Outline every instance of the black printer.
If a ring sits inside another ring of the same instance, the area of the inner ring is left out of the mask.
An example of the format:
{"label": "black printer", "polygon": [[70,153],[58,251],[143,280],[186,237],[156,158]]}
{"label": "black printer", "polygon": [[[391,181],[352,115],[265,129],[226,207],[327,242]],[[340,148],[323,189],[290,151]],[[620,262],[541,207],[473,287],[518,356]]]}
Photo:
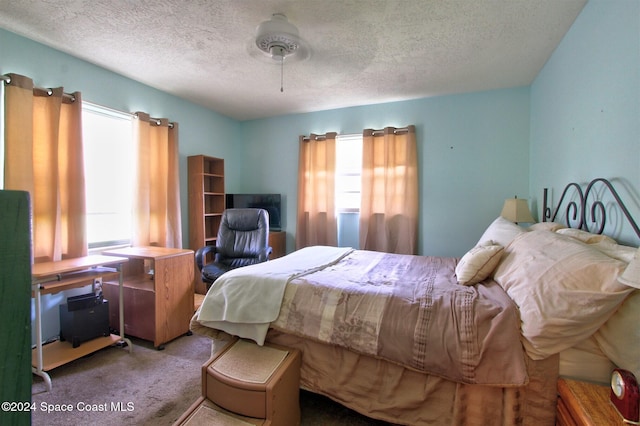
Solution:
{"label": "black printer", "polygon": [[74,349],[82,343],[98,337],[110,336],[108,300],[104,299],[101,292],[98,294],[90,293],[66,298],[68,303],[59,305],[60,321],[60,341],[70,341]]}

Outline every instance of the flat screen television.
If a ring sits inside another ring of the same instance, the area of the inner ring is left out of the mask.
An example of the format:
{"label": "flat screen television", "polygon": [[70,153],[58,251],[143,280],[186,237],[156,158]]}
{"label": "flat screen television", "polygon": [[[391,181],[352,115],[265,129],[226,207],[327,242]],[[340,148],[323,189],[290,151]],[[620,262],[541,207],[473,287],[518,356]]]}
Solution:
{"label": "flat screen television", "polygon": [[282,226],[281,221],[281,194],[226,194],[226,208],[260,208],[266,210],[269,215],[269,227],[271,231],[280,231]]}

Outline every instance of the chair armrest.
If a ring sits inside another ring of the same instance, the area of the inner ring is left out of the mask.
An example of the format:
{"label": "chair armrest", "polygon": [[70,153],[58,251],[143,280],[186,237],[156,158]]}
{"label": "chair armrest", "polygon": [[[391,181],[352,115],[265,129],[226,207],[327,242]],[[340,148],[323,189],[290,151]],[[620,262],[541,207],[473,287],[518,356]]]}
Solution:
{"label": "chair armrest", "polygon": [[269,247],[266,247],[258,253],[258,257],[260,261],[267,261],[269,257],[269,256],[272,252],[272,247],[268,246]]}
{"label": "chair armrest", "polygon": [[212,245],[202,247],[196,251],[195,256],[196,265],[197,265],[199,271],[202,271],[202,269],[204,265],[204,258],[205,260],[207,254],[209,253],[213,253],[215,255],[217,252],[217,247]]}

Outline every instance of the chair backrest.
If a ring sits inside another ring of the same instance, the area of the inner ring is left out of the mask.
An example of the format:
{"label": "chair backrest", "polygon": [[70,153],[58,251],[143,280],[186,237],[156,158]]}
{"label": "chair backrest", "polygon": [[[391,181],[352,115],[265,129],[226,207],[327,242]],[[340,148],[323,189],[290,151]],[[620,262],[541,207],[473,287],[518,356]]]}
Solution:
{"label": "chair backrest", "polygon": [[268,247],[269,225],[268,213],[265,209],[242,208],[240,209],[228,209],[223,212],[216,243],[218,250],[215,261],[233,267],[237,267],[262,262],[267,260],[266,248]]}

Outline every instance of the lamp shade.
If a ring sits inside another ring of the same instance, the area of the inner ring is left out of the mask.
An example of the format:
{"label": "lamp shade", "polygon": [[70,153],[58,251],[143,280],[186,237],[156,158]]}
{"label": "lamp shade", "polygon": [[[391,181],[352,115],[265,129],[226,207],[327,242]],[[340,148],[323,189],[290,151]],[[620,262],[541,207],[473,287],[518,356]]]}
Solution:
{"label": "lamp shade", "polygon": [[639,247],[634,256],[634,257],[620,277],[618,277],[618,281],[623,284],[632,287],[640,289],[640,249]]}
{"label": "lamp shade", "polygon": [[501,214],[502,217],[513,222],[518,223],[520,222],[525,223],[532,223],[536,221],[532,216],[526,199],[520,199],[516,198],[510,199],[505,200],[505,201]]}

